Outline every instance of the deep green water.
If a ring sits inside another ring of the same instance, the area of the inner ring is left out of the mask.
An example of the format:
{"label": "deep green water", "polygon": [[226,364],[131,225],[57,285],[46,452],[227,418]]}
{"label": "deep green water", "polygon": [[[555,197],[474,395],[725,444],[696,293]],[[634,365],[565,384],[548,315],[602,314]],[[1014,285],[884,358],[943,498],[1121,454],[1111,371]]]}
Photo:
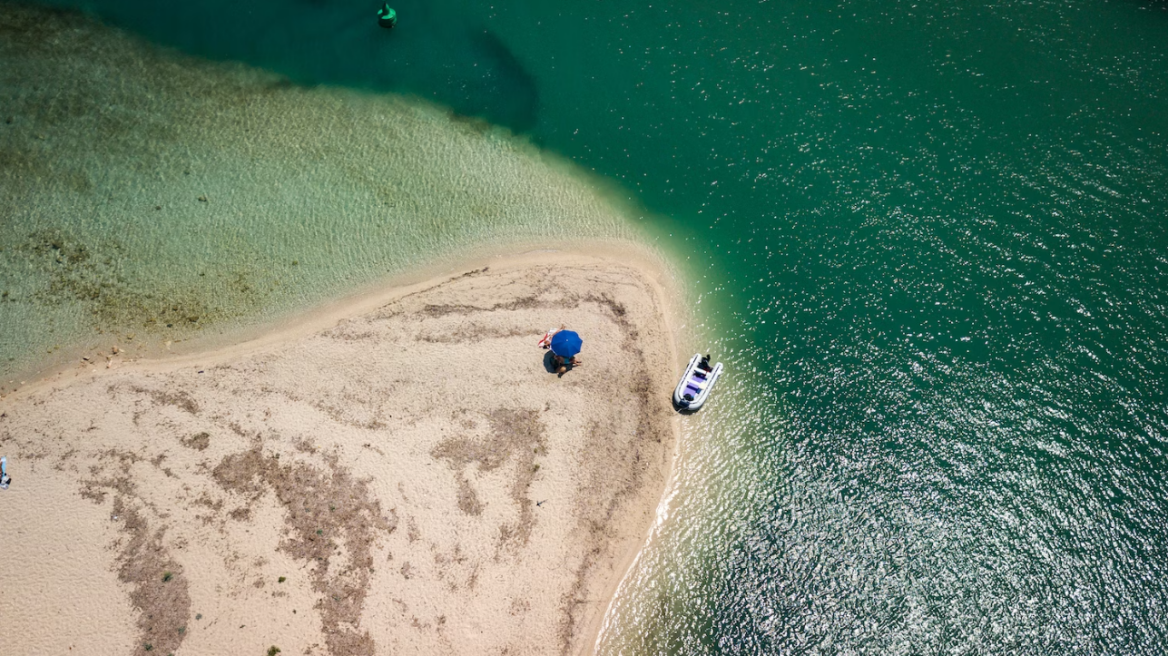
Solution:
{"label": "deep green water", "polygon": [[690,263],[698,307],[718,310],[707,327],[729,372],[712,406],[693,418],[674,501],[611,613],[602,651],[636,654],[1163,654],[1168,640],[1168,389],[1168,6],[1161,2],[775,2],[664,3],[398,2],[399,27],[390,34],[375,28],[375,4],[346,1],[157,3],[98,0],[83,5],[110,22],[203,57],[249,61],[305,84],[326,83],[418,95],[506,126],[622,186],[675,256]]}

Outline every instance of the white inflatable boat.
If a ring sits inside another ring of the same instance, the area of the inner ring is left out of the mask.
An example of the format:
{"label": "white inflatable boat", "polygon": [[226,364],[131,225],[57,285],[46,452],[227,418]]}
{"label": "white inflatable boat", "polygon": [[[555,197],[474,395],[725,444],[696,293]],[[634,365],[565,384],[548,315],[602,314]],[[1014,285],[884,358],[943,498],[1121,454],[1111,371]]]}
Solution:
{"label": "white inflatable boat", "polygon": [[707,399],[712,389],[723,369],[722,363],[711,365],[708,359],[696,353],[690,361],[688,366],[673,394],[673,401],[676,407],[683,410],[696,411],[700,409]]}

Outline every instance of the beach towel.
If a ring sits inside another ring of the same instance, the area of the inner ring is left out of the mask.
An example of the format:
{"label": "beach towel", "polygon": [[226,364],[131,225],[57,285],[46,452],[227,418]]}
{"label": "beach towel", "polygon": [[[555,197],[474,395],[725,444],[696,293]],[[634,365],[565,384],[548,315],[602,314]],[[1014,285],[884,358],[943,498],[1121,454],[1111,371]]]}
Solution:
{"label": "beach towel", "polygon": [[551,339],[555,332],[558,332],[554,329],[549,329],[540,340],[538,344],[539,347],[545,349],[550,348]]}

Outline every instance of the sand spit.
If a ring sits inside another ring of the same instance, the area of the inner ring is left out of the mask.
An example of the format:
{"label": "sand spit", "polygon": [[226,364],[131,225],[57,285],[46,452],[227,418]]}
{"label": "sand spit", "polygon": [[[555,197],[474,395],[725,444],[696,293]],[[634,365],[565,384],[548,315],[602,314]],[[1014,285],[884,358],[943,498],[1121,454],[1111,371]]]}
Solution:
{"label": "sand spit", "polygon": [[[566,654],[590,652],[601,617],[626,567],[643,542],[665,483],[677,430],[667,399],[676,357],[654,271],[588,256],[530,255],[403,289],[261,341],[180,359],[87,365],[0,401],[0,452],[9,456],[13,486],[0,494],[6,556],[0,560],[0,653],[265,654],[273,645],[286,654]],[[584,365],[561,377],[552,372],[536,342],[545,329],[564,322],[585,336]]]}

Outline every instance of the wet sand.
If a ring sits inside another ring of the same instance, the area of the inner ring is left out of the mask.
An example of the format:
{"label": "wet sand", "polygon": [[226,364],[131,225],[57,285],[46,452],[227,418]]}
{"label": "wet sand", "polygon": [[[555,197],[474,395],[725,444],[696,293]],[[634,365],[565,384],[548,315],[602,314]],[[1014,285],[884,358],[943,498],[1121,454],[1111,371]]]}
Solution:
{"label": "wet sand", "polygon": [[[286,654],[566,654],[590,652],[607,605],[650,528],[669,470],[679,430],[668,400],[677,361],[660,270],[632,259],[561,253],[526,254],[332,307],[246,343],[174,358],[128,361],[124,351],[87,361],[0,400],[0,453],[8,456],[13,486],[0,494],[6,552],[0,566],[3,653],[262,654],[274,645]],[[584,336],[583,365],[558,377],[536,343],[546,329],[562,323]]]}

